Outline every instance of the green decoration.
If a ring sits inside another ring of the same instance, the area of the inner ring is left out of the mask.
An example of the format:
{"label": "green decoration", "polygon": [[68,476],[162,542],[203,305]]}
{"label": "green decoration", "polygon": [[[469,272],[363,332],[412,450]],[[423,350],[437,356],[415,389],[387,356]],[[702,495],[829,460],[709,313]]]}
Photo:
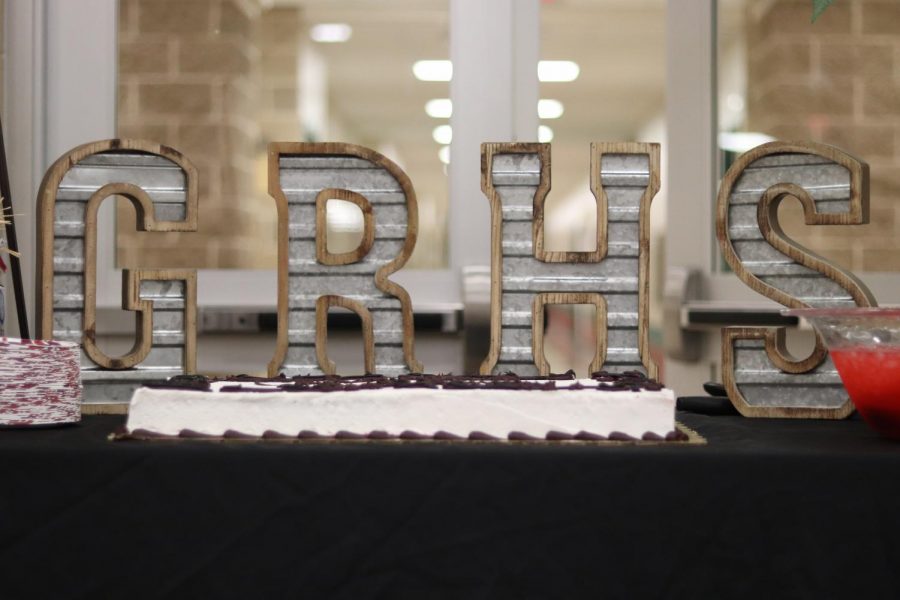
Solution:
{"label": "green decoration", "polygon": [[820,15],[836,0],[812,0],[813,6],[812,22],[815,22]]}

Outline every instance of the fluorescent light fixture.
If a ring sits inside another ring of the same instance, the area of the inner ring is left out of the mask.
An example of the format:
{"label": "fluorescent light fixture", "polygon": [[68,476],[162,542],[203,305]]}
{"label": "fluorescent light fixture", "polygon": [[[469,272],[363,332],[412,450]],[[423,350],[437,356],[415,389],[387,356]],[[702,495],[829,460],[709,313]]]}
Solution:
{"label": "fluorescent light fixture", "polygon": [[540,82],[568,82],[573,81],[580,75],[580,68],[577,63],[570,61],[548,61],[544,60],[538,62],[538,77]]}
{"label": "fluorescent light fixture", "polygon": [[565,111],[563,105],[560,101],[553,99],[540,99],[538,103],[538,115],[540,119],[555,119],[561,117]]}
{"label": "fluorescent light fixture", "polygon": [[433,118],[444,119],[450,118],[452,114],[452,101],[447,98],[437,98],[428,101],[425,106],[425,111],[427,115]]}
{"label": "fluorescent light fixture", "polygon": [[450,145],[445,145],[440,148],[438,155],[440,160],[444,165],[448,165],[450,162]]}
{"label": "fluorescent light fixture", "polygon": [[310,37],[313,41],[321,43],[342,43],[348,41],[352,35],[352,29],[350,25],[343,23],[323,23],[313,26],[310,30]]}
{"label": "fluorescent light fixture", "polygon": [[[538,61],[538,79],[543,82],[568,82],[576,80],[580,73],[580,67],[574,61]],[[414,63],[412,69],[416,78],[422,81],[432,81],[447,82],[452,79],[453,66],[451,60],[419,60]]]}
{"label": "fluorescent light fixture", "polygon": [[452,77],[452,64],[450,60],[421,60],[414,63],[412,69],[416,78],[422,81],[450,81]]}
{"label": "fluorescent light fixture", "polygon": [[723,150],[738,153],[743,153],[752,149],[764,143],[775,141],[776,138],[763,133],[755,132],[720,132],[718,136],[719,147]]}
{"label": "fluorescent light fixture", "polygon": [[452,140],[452,129],[450,125],[441,125],[434,128],[432,135],[435,142],[442,145],[450,144]]}
{"label": "fluorescent light fixture", "polygon": [[545,125],[540,125],[538,129],[538,138],[539,142],[543,143],[547,143],[551,142],[554,136],[553,131],[551,128]]}
{"label": "fluorescent light fixture", "polygon": [[[452,117],[452,100],[445,98],[430,99],[425,106],[425,113],[432,118],[445,119]],[[541,99],[538,103],[538,116],[542,119],[555,119],[561,117],[564,113],[564,106],[560,101],[553,99]]]}

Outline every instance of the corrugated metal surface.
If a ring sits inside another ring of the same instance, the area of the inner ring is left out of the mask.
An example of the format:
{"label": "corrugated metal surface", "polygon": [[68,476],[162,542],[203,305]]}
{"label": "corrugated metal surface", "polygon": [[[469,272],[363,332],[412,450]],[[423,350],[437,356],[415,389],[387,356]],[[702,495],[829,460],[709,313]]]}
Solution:
{"label": "corrugated metal surface", "polygon": [[[409,372],[403,352],[404,332],[400,300],[376,287],[374,278],[377,271],[400,255],[407,235],[408,211],[405,195],[400,183],[388,170],[366,159],[343,155],[323,156],[282,155],[279,160],[281,189],[288,202],[289,226],[288,268],[289,284],[288,348],[281,370],[288,375],[321,373],[316,354],[316,299],[327,294],[344,296],[363,304],[371,312],[374,337],[374,360],[376,373],[392,376]],[[375,228],[375,240],[369,252],[358,262],[339,266],[320,264],[316,257],[316,198],[320,191],[330,188],[350,190],[363,196],[371,204]]]}
{"label": "corrugated metal surface", "polygon": [[608,326],[606,361],[602,368],[612,371],[645,370],[639,354],[638,332],[639,316],[639,219],[642,199],[650,183],[650,160],[647,154],[604,154],[601,159],[600,179],[607,197],[607,256],[599,263],[547,263],[534,258],[533,237],[534,199],[541,181],[541,156],[537,153],[498,154],[492,160],[491,180],[501,203],[502,225],[502,294],[500,355],[492,373],[511,371],[524,376],[539,375],[532,349],[532,303],[537,294],[547,292],[599,292],[606,298]]}
{"label": "corrugated metal surface", "polygon": [[[856,306],[847,290],[830,278],[797,262],[773,247],[765,240],[757,219],[757,207],[764,192],[777,183],[792,183],[802,187],[814,200],[818,213],[849,213],[851,209],[851,173],[846,167],[816,154],[787,153],[764,156],[752,162],[735,182],[728,200],[728,233],[735,251],[744,268],[763,282],[813,307]],[[830,357],[817,367],[805,374],[784,373],[768,359],[763,339],[743,339],[734,342],[734,381],[748,404],[755,407],[791,407],[840,408],[848,397]]]}
{"label": "corrugated metal surface", "polygon": [[[68,170],[58,187],[53,224],[54,233],[53,264],[53,339],[81,342],[84,301],[84,242],[85,210],[91,195],[104,185],[111,183],[131,183],[143,189],[152,200],[157,220],[174,221],[184,220],[186,213],[186,176],[180,166],[165,157],[133,152],[105,152],[86,157]],[[128,401],[134,388],[142,381],[166,378],[183,372],[184,354],[185,284],[181,281],[145,281],[140,284],[140,299],[153,301],[153,347],[144,361],[136,368],[114,371],[98,368],[83,351],[81,360],[85,403],[114,403]]]}

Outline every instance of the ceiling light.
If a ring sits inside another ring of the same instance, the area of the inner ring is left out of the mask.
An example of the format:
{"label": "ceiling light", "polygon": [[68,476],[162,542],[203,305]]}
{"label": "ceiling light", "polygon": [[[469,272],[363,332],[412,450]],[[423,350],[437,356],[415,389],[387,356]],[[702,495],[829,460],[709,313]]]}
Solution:
{"label": "ceiling light", "polygon": [[450,145],[445,145],[439,149],[438,156],[440,160],[444,165],[448,165],[450,161]]}
{"label": "ceiling light", "polygon": [[553,130],[549,127],[545,125],[540,125],[538,129],[538,139],[540,143],[548,143],[552,141],[554,135]]}
{"label": "ceiling light", "polygon": [[723,150],[738,153],[743,153],[752,149],[766,142],[775,141],[775,138],[766,134],[757,132],[720,132],[718,136],[719,147]]}
{"label": "ceiling light", "polygon": [[452,129],[450,125],[441,125],[433,129],[433,139],[439,144],[445,145],[451,143],[452,137]]}
{"label": "ceiling light", "polygon": [[448,60],[421,60],[414,63],[412,69],[416,78],[423,81],[450,81],[452,77],[452,63]]}
{"label": "ceiling light", "polygon": [[541,82],[569,82],[574,80],[580,75],[580,69],[578,64],[572,61],[539,61],[538,66],[538,77]]}
{"label": "ceiling light", "polygon": [[310,37],[313,41],[323,43],[340,43],[348,41],[352,35],[352,29],[350,25],[343,23],[323,23],[313,26],[310,30]]}
{"label": "ceiling light", "polygon": [[561,117],[565,111],[563,105],[560,101],[553,99],[540,99],[538,103],[538,115],[540,119],[555,119]]}
{"label": "ceiling light", "polygon": [[425,106],[425,111],[427,115],[434,118],[445,119],[450,118],[452,114],[452,103],[450,99],[444,98],[430,99]]}
{"label": "ceiling light", "polygon": [[[567,82],[576,80],[580,73],[579,65],[572,61],[538,61],[538,79],[543,82]],[[453,71],[452,62],[448,60],[421,60],[414,63],[412,69],[416,78],[423,81],[434,81],[447,82],[451,80]]]}

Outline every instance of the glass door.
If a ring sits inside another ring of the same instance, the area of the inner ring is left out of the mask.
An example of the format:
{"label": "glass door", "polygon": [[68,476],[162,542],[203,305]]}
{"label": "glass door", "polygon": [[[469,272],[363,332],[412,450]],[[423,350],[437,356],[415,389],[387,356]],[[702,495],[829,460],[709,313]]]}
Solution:
{"label": "glass door", "polygon": [[[693,11],[706,17],[710,26],[700,32],[709,42],[696,41],[707,53],[697,58],[709,72],[709,114],[699,117],[713,123],[710,159],[714,188],[737,156],[766,141],[812,141],[836,146],[870,165],[870,223],[857,225],[806,225],[800,201],[790,199],[783,202],[777,216],[786,236],[864,280],[881,305],[900,303],[900,228],[897,169],[900,154],[896,145],[900,108],[896,101],[894,44],[900,39],[900,30],[884,11],[893,9],[884,5],[851,0],[834,4],[813,23],[811,6],[806,2],[761,3],[744,0],[694,3]],[[715,241],[714,192],[697,202],[680,204],[708,233],[709,260],[680,265],[670,263],[668,298],[671,316],[679,320],[669,340],[668,372],[674,373],[680,393],[697,392],[703,380],[719,380],[720,328],[727,325],[773,325],[785,322],[779,314],[780,305],[756,293],[742,283],[723,260]],[[668,249],[698,246],[696,229],[673,226],[670,222],[666,232]],[[805,356],[813,345],[809,330],[789,335],[789,348],[798,356]],[[685,83],[677,81],[677,61],[669,60],[669,98]],[[669,139],[673,146],[684,144],[684,137]],[[685,34],[673,30],[670,22],[670,39]]]}

